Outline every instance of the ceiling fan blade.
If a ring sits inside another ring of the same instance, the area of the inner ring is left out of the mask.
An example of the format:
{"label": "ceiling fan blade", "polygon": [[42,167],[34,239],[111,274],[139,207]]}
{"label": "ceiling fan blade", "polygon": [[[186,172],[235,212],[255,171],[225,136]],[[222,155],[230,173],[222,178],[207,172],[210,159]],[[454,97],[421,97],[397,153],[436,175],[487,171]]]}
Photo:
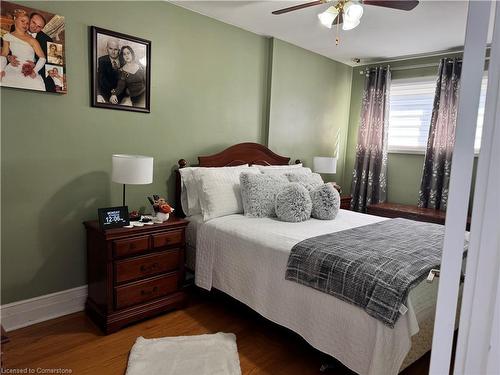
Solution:
{"label": "ceiling fan blade", "polygon": [[293,11],[298,10],[317,5],[323,4],[328,0],[318,0],[311,2],[297,5],[277,10],[272,12],[272,14],[277,15]]}
{"label": "ceiling fan blade", "polygon": [[343,13],[339,13],[341,14],[338,14],[334,21],[333,20],[332,26],[334,26],[338,24],[342,24],[343,22]]}
{"label": "ceiling fan blade", "polygon": [[363,0],[363,4],[383,7],[409,11],[415,8],[420,2],[416,0]]}

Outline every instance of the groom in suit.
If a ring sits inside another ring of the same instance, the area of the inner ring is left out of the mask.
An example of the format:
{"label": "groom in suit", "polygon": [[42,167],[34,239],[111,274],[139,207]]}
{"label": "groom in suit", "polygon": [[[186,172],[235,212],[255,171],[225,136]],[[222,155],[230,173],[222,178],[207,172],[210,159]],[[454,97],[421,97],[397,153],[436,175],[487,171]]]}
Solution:
{"label": "groom in suit", "polygon": [[[30,15],[29,24],[29,28],[27,32],[30,35],[38,41],[45,56],[47,59],[47,42],[53,42],[52,38],[50,37],[42,31],[46,24],[46,19],[40,14],[35,12]],[[46,91],[52,92],[56,92],[56,88],[53,80],[50,76],[46,77],[45,65],[38,73],[43,79],[46,87]],[[8,62],[14,66],[16,66],[20,63],[14,55],[8,55],[7,58]],[[34,64],[38,61],[38,56],[35,55],[35,59]]]}
{"label": "groom in suit", "polygon": [[[119,70],[123,64],[119,56],[120,50],[118,40],[114,39],[108,39],[106,47],[108,54],[98,58],[98,75],[97,79],[98,89],[97,102],[102,103],[108,103],[113,90],[116,89],[120,75]],[[123,95],[120,95],[119,102],[123,99]]]}
{"label": "groom in suit", "polygon": [[[38,13],[34,12],[30,16],[29,30],[26,32],[38,41],[47,59],[47,42],[53,42],[52,38],[50,37],[42,31],[46,24],[45,18]],[[45,66],[38,72],[43,78],[45,85],[47,91],[52,92],[56,92],[56,88],[53,80],[50,76],[46,76]],[[38,58],[36,55],[35,59],[35,63],[37,62]]]}

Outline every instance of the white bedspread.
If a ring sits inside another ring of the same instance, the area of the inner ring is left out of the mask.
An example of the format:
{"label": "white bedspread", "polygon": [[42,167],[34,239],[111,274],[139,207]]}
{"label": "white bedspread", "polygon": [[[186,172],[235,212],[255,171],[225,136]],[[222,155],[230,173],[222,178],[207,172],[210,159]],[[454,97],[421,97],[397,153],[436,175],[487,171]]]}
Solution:
{"label": "white bedspread", "polygon": [[299,284],[284,279],[290,249],[297,243],[307,238],[382,221],[387,219],[340,209],[337,219],[330,221],[310,220],[300,223],[288,223],[268,218],[249,218],[242,215],[231,215],[211,220],[197,227],[195,284],[209,291],[213,287],[246,304],[265,317],[298,333],[315,348],[331,355],[359,374],[380,375],[397,374],[403,360],[411,347],[411,336],[419,332],[418,323],[434,312],[437,289],[437,283],[430,284],[423,282],[410,293],[407,313],[400,318],[393,330],[367,314],[362,309],[329,295]]}
{"label": "white bedspread", "polygon": [[204,224],[203,218],[202,215],[194,215],[184,218],[189,221],[189,223],[186,229],[186,244],[194,248],[196,248],[196,244],[198,228],[202,225]]}
{"label": "white bedspread", "polygon": [[184,218],[189,221],[189,223],[186,229],[186,240],[185,255],[186,265],[188,269],[193,271],[195,270],[196,256],[196,246],[197,232],[199,227],[204,223],[202,215],[198,215],[194,215]]}

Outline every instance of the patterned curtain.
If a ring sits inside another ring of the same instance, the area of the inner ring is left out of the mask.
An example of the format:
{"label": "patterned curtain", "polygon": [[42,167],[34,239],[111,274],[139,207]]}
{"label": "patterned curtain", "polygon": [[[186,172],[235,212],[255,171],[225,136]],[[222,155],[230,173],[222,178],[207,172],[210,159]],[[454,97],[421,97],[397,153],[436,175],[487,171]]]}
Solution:
{"label": "patterned curtain", "polygon": [[387,149],[387,126],[389,110],[389,92],[391,76],[389,68],[378,67],[369,71],[366,76],[362,104],[360,124],[358,132],[358,142],[356,148],[356,157],[352,180],[351,193],[352,197],[351,204],[351,210],[366,212],[367,205],[386,201]]}
{"label": "patterned curtain", "polygon": [[442,59],[439,66],[433,109],[426,151],[418,203],[419,207],[439,209],[445,211],[447,206],[448,190],[451,168],[452,154],[455,141],[455,133],[459,87],[462,63],[457,59]]}

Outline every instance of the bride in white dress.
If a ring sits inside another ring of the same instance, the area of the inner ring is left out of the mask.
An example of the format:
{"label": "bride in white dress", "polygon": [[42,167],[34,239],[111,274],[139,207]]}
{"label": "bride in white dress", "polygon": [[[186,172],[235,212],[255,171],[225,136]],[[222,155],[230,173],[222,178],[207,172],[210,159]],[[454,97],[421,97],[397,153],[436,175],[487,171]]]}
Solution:
{"label": "bride in white dress", "polygon": [[[45,55],[42,50],[37,40],[26,33],[29,27],[29,16],[24,12],[19,12],[14,19],[15,30],[10,33],[6,33],[3,37],[3,44],[1,54],[1,61],[0,80],[1,86],[7,86],[35,90],[46,91],[45,85],[43,79],[38,73],[43,67],[46,61]],[[7,63],[7,58],[9,51],[19,62],[17,66]],[[35,53],[39,59],[35,65]],[[25,66],[25,72],[23,72],[23,66]]]}

